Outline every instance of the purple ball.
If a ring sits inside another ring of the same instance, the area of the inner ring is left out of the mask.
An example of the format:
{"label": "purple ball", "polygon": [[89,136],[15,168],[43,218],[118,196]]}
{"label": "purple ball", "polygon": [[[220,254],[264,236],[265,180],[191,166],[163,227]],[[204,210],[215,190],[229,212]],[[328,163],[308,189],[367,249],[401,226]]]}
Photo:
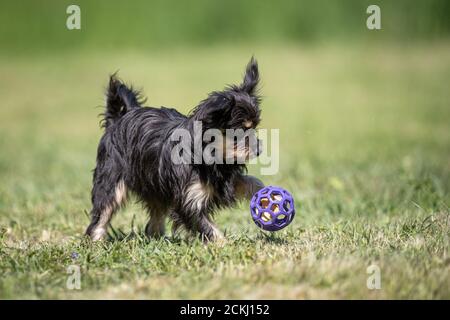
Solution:
{"label": "purple ball", "polygon": [[266,231],[277,231],[283,229],[291,223],[295,215],[294,201],[292,195],[283,188],[275,186],[266,186],[253,195],[250,204],[251,215],[256,225]]}

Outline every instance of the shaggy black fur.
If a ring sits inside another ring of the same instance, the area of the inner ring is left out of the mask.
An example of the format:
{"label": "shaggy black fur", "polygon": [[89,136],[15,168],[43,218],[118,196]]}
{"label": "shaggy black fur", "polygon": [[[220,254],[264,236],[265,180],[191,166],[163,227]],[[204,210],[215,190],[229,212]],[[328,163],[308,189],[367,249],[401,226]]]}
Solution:
{"label": "shaggy black fur", "polygon": [[115,75],[111,76],[106,96],[106,107],[103,124],[105,131],[99,143],[96,166],[93,178],[91,223],[85,233],[95,240],[103,238],[114,212],[125,203],[127,193],[132,192],[141,200],[150,213],[150,220],[146,227],[146,235],[156,237],[163,235],[166,215],[172,218],[174,231],[182,226],[189,231],[200,234],[204,240],[217,240],[222,236],[212,223],[212,214],[216,209],[233,205],[238,198],[248,197],[263,186],[258,179],[245,175],[246,169],[245,164],[174,164],[171,160],[171,153],[174,143],[169,139],[175,128],[184,128],[192,132],[194,120],[202,121],[203,131],[210,128],[225,129],[249,129],[242,124],[250,122],[253,129],[260,122],[260,98],[257,92],[259,77],[257,62],[252,58],[247,67],[242,84],[230,86],[223,91],[213,92],[186,116],[173,109],[165,108],[142,107],[143,100],[138,92],[125,86]]}

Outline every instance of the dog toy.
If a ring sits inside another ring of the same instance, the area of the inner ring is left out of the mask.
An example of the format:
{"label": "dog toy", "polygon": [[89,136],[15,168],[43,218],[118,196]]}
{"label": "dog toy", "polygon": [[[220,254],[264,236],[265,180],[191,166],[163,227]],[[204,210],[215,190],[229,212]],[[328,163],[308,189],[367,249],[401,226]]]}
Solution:
{"label": "dog toy", "polygon": [[283,229],[291,223],[295,215],[294,201],[292,195],[286,190],[280,187],[274,186],[266,186],[253,195],[250,204],[251,215],[256,225],[266,231],[277,231]]}

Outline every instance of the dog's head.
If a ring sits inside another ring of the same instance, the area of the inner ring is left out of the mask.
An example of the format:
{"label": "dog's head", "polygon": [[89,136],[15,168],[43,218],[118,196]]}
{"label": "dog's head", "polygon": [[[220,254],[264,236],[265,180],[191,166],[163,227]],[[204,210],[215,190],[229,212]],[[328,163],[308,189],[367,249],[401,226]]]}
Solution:
{"label": "dog's head", "polygon": [[252,57],[246,68],[245,74],[241,84],[228,86],[225,90],[213,92],[195,108],[192,115],[194,119],[202,122],[203,131],[212,130],[220,130],[222,137],[221,141],[215,143],[221,143],[223,152],[223,157],[227,163],[233,162],[242,163],[261,154],[261,142],[256,136],[256,128],[260,121],[260,106],[261,98],[258,94],[259,73],[257,61]]}

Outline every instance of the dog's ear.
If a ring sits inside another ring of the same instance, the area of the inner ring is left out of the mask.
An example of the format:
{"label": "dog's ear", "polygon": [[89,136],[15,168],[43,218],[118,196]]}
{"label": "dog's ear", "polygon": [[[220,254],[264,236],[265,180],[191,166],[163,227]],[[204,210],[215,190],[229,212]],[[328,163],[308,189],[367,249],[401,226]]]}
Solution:
{"label": "dog's ear", "polygon": [[247,65],[243,81],[239,88],[243,91],[247,92],[250,95],[255,95],[257,90],[257,86],[259,82],[259,76],[258,65],[256,60],[253,56]]}

